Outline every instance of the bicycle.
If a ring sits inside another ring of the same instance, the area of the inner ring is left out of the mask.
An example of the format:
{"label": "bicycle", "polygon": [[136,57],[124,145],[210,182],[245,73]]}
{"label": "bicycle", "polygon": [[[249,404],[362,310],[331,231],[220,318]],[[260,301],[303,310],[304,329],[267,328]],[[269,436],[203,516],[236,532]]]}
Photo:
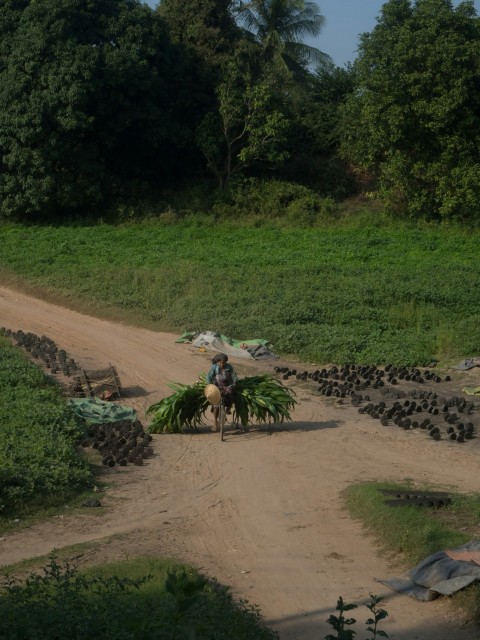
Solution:
{"label": "bicycle", "polygon": [[[221,441],[224,441],[224,433],[227,411],[224,402],[223,396],[215,385],[208,384],[205,388],[205,395],[211,406],[214,414],[215,430],[220,432]],[[240,427],[238,423],[234,421],[232,424],[235,430],[240,428],[243,431],[248,431],[248,427]]]}
{"label": "bicycle", "polygon": [[[225,405],[222,398],[221,402],[215,405],[213,405],[214,409],[218,409],[217,419],[216,426],[217,424],[217,429],[220,433],[221,441],[224,441],[224,429],[227,422],[227,413]],[[250,429],[246,426],[242,426],[239,422],[237,417],[237,421],[232,419],[231,425],[235,431],[240,431],[243,433],[248,433]]]}
{"label": "bicycle", "polygon": [[214,410],[214,418],[216,430],[220,432],[220,437],[222,442],[224,439],[224,430],[226,418],[226,410],[225,405],[222,397],[220,402],[212,405]]}

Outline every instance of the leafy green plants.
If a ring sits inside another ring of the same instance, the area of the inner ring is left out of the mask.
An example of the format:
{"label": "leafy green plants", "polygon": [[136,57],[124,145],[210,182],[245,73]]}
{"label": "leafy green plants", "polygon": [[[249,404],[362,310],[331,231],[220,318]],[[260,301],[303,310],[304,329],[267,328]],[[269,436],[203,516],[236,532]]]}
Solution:
{"label": "leafy green plants", "polygon": [[[34,286],[39,294],[60,296],[66,305],[157,330],[214,329],[237,338],[260,335],[269,339],[277,352],[309,362],[383,364],[414,366],[425,365],[435,359],[444,363],[476,354],[480,298],[471,294],[480,288],[479,255],[479,231],[450,226],[446,228],[383,221],[374,215],[324,222],[321,227],[300,228],[280,226],[268,210],[262,211],[261,190],[245,205],[252,215],[262,218],[258,227],[240,207],[235,215],[214,224],[211,216],[193,215],[170,226],[150,221],[132,224],[59,227],[28,227],[10,224],[0,225],[0,268],[4,278],[9,274]],[[289,189],[272,187],[279,212],[284,216],[291,202]],[[69,248],[52,253],[52,246]]]}
{"label": "leafy green plants", "polygon": [[[267,375],[249,377],[239,380],[235,389],[234,412],[233,419],[246,426],[253,420],[259,423],[266,422],[281,422],[291,419],[290,413],[296,403],[291,390],[287,388],[279,381]],[[175,393],[159,402],[152,405],[147,409],[147,415],[152,415],[153,419],[149,428],[149,432],[180,432],[191,428],[195,429],[204,423],[205,413],[210,405],[204,395],[205,380],[202,378],[193,385],[169,384]]]}
{"label": "leafy green plants", "polygon": [[239,381],[236,391],[235,408],[235,414],[243,426],[247,426],[252,419],[259,423],[266,422],[283,422],[291,419],[290,413],[296,403],[292,390],[287,388],[279,381],[266,375],[245,378]]}
{"label": "leafy green plants", "polygon": [[52,383],[48,383],[40,369],[26,359],[19,349],[7,343],[5,339],[0,338],[0,421],[2,426],[0,433],[0,514],[5,516],[18,511],[27,504],[46,502],[54,498],[60,499],[70,493],[86,487],[90,479],[90,473],[87,463],[77,452],[76,445],[83,433],[83,427],[76,420],[71,410],[67,407],[58,387]]}
{"label": "leafy green plants", "polygon": [[[323,640],[352,640],[357,632],[351,628],[356,623],[356,619],[344,616],[345,612],[347,612],[357,608],[357,605],[352,603],[345,603],[342,597],[339,597],[336,607],[336,611],[338,611],[338,615],[331,614],[327,621],[337,635],[328,634]],[[389,638],[388,634],[383,630],[379,629],[379,625],[389,614],[379,606],[383,598],[370,594],[370,601],[364,604],[370,611],[372,616],[366,620],[367,630],[372,635],[365,640],[375,640],[378,638]]]}
{"label": "leafy green plants", "polygon": [[172,383],[168,385],[175,393],[150,406],[145,413],[154,416],[149,428],[150,433],[177,433],[191,428],[195,429],[203,424],[205,413],[209,405],[208,401],[204,395],[205,380],[203,380],[190,385],[185,385],[177,383]]}
{"label": "leafy green plants", "polygon": [[53,554],[40,572],[34,572],[24,579],[6,576],[0,587],[0,637],[5,638],[57,638],[109,640],[113,638],[152,640],[162,638],[170,640],[187,640],[214,637],[219,640],[276,640],[276,633],[265,626],[257,607],[245,601],[235,602],[228,589],[189,568],[164,560],[143,557],[108,565],[96,566],[82,572],[68,562],[61,565]]}

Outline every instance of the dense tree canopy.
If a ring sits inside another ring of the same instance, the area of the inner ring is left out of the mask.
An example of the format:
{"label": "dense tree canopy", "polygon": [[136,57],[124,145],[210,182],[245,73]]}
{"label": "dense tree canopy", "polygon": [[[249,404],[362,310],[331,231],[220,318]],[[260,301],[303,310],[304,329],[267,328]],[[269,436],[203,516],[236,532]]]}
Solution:
{"label": "dense tree canopy", "polygon": [[353,75],[351,67],[336,67],[331,61],[317,67],[308,79],[308,85],[302,85],[302,91],[295,94],[294,99],[289,101],[287,116],[290,124],[287,148],[289,159],[280,169],[281,175],[291,181],[300,182],[316,189],[323,195],[330,195],[340,199],[351,195],[355,190],[355,181],[340,157],[338,151],[341,135],[340,109],[353,90]]}
{"label": "dense tree canopy", "polygon": [[340,199],[352,194],[358,177],[396,213],[442,220],[480,220],[480,23],[471,0],[453,6],[453,0],[387,0],[372,32],[360,37],[359,56],[352,67],[337,68],[327,56],[304,41],[319,34],[325,20],[316,4],[308,0],[162,0],[155,11],[139,0],[4,0],[0,14],[0,218],[13,217],[35,220],[90,212],[129,198],[159,198],[159,192],[182,180],[199,181],[224,189],[233,175],[240,173],[247,177],[284,179],[305,185],[322,195]]}
{"label": "dense tree canopy", "polygon": [[[208,168],[222,189],[234,173],[256,171],[275,176],[287,156],[302,150],[302,161],[312,176],[325,171],[318,154],[328,155],[333,147],[319,131],[331,129],[333,103],[326,107],[324,95],[310,91],[315,79],[308,65],[326,57],[302,39],[318,34],[325,20],[314,3],[303,0],[256,0],[244,5],[235,0],[162,0],[155,11],[139,0],[101,0],[82,2],[75,0],[5,0],[0,13],[0,217],[39,219],[92,211],[116,199],[153,192],[185,176],[200,178]],[[329,112],[329,124],[315,120]],[[301,180],[307,173],[302,169],[296,173]],[[241,22],[255,33],[239,27]]]}
{"label": "dense tree canopy", "polygon": [[170,0],[161,0],[158,11],[167,23],[170,35],[173,40],[184,44],[195,51],[201,60],[208,64],[218,65],[224,63],[232,52],[234,44],[239,36],[239,31],[231,12],[232,0]]}
{"label": "dense tree canopy", "polygon": [[455,8],[450,0],[391,0],[384,4],[378,23],[372,32],[361,37],[359,56],[355,64],[356,90],[351,96],[343,114],[343,154],[359,169],[367,172],[373,177],[392,211],[433,218],[462,219],[477,217],[480,206],[480,22],[476,15],[472,1],[463,2]]}
{"label": "dense tree canopy", "polygon": [[241,64],[232,60],[223,70],[223,79],[217,88],[217,111],[207,113],[197,131],[198,144],[206,159],[208,167],[218,180],[219,187],[223,189],[232,176],[257,163],[266,162],[273,164],[285,158],[285,141],[288,124],[283,114],[275,105],[275,96],[268,77],[255,77],[246,61]]}
{"label": "dense tree canopy", "polygon": [[179,149],[191,140],[182,107],[188,112],[187,94],[191,89],[180,79],[185,72],[181,58],[169,42],[162,20],[146,6],[134,0],[98,0],[82,3],[66,0],[44,0],[37,2],[11,0],[3,3],[0,24],[0,208],[1,215],[34,215],[91,207],[136,181],[145,181],[173,171],[178,161]]}

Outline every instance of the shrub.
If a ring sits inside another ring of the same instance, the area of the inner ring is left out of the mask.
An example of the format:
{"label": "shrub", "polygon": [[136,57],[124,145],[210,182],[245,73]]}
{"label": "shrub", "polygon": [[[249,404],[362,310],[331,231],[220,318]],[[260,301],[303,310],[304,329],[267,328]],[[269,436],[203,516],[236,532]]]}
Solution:
{"label": "shrub", "polygon": [[332,219],[338,214],[338,206],[331,197],[322,198],[313,190],[301,185],[277,180],[260,180],[256,178],[238,179],[232,183],[222,200],[218,200],[213,206],[212,210],[220,218],[241,218],[248,221],[254,218],[260,218],[266,221],[283,221],[293,225],[309,226],[326,219]]}
{"label": "shrub", "polygon": [[213,637],[219,640],[276,640],[276,633],[264,626],[257,608],[243,601],[238,604],[234,602],[228,590],[189,569],[175,567],[164,576],[164,563],[157,561],[148,562],[153,574],[136,578],[124,574],[135,574],[137,561],[128,561],[117,566],[121,575],[111,575],[107,568],[97,567],[86,573],[80,572],[67,562],[63,567],[54,556],[40,573],[33,573],[24,580],[18,580],[7,576],[0,592],[0,637],[5,638],[67,638],[71,640],[98,639],[145,640],[163,638],[181,639]]}

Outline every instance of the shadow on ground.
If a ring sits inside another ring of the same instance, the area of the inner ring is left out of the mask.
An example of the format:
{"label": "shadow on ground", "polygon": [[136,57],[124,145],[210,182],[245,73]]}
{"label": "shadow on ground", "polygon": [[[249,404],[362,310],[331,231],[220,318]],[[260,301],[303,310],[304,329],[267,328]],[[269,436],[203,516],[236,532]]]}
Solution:
{"label": "shadow on ground", "polygon": [[277,424],[267,425],[260,425],[258,426],[254,425],[250,428],[252,431],[273,433],[278,432],[303,431],[314,431],[328,429],[337,428],[343,424],[343,421],[335,420],[328,420],[330,421],[315,422],[299,421],[295,421]]}
{"label": "shadow on ground", "polygon": [[[332,615],[339,615],[335,608],[335,604],[333,600],[331,607],[302,612],[297,614],[276,619],[266,619],[266,624],[275,629],[283,640],[321,640],[327,635],[332,633],[332,628],[325,621]],[[439,617],[439,624],[434,626],[430,623],[408,627],[408,621],[403,621],[405,625],[401,632],[392,630],[388,616],[381,624],[379,628],[387,632],[391,638],[397,638],[403,640],[453,640],[469,640],[480,637],[480,627],[472,623],[466,623],[459,613],[458,619],[455,623],[447,624],[444,619]],[[371,615],[365,604],[369,599],[367,594],[366,599],[347,601],[358,606],[346,614],[358,621],[348,629],[357,630],[357,637],[363,638],[367,628],[366,621]],[[398,598],[403,598],[407,597],[391,591],[382,592],[375,594],[382,597],[381,608],[385,609],[388,614],[389,603]],[[429,601],[418,605],[425,608],[425,615],[432,614],[434,605]]]}
{"label": "shadow on ground", "polygon": [[152,394],[154,391],[147,391],[142,387],[133,385],[131,386],[122,388],[122,398],[127,398],[146,397]]}
{"label": "shadow on ground", "polygon": [[[277,433],[298,431],[305,432],[339,428],[344,422],[337,420],[331,420],[319,422],[296,421],[278,424],[271,424],[249,425],[247,430],[242,429],[231,424],[227,423],[224,430],[225,436],[231,436],[248,438],[257,437],[267,437]],[[185,430],[185,434],[211,434],[213,430],[210,426],[204,426],[194,430]]]}

